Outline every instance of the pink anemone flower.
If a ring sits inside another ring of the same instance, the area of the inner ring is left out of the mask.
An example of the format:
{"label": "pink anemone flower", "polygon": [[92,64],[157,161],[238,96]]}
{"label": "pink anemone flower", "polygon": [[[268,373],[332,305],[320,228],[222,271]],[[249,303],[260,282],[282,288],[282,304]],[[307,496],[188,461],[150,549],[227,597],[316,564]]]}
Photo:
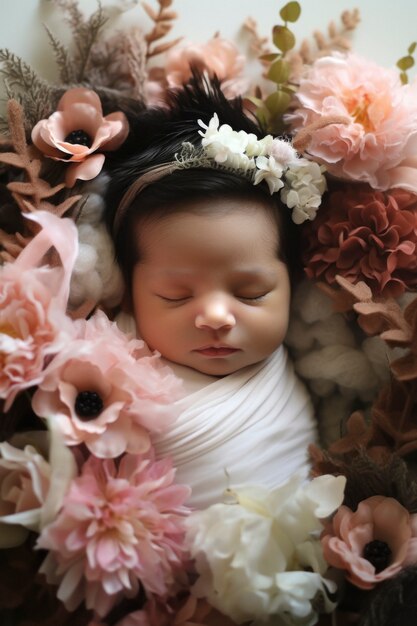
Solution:
{"label": "pink anemone flower", "polygon": [[373,496],[361,502],[354,513],[347,506],[341,506],[321,538],[325,560],[331,565],[347,571],[347,579],[356,586],[363,589],[372,589],[377,584],[398,574],[403,568],[417,563],[417,514],[411,515],[396,499],[380,496]]}
{"label": "pink anemone flower", "polygon": [[36,147],[46,156],[55,160],[70,163],[66,173],[66,183],[68,187],[72,187],[77,179],[90,180],[96,177],[100,172],[103,166],[105,158],[101,151],[113,151],[119,148],[128,135],[129,127],[126,116],[121,112],[115,112],[103,117],[102,105],[99,97],[94,91],[84,88],[75,88],[69,90],[63,95],[58,104],[58,110],[47,119],[39,121],[32,130],[32,140]]}
{"label": "pink anemone flower", "polygon": [[103,616],[124,597],[135,597],[142,585],[145,592],[163,598],[178,590],[178,582],[188,557],[184,544],[184,520],[189,511],[183,504],[190,492],[189,487],[173,483],[175,471],[168,459],[154,461],[152,453],[146,456],[124,455],[117,466],[113,460],[100,460],[92,456],[85,462],[80,476],[74,479],[64,499],[62,508],[55,521],[44,528],[36,546],[50,551],[40,571],[46,574],[48,582],[59,585],[57,596],[69,610],[74,610],[84,599],[87,607],[95,610],[99,616]]}
{"label": "pink anemone flower", "polygon": [[79,336],[61,350],[45,371],[44,377],[32,399],[32,406],[36,414],[42,417],[52,416],[60,428],[66,444],[71,446],[83,443],[98,458],[114,458],[125,452],[138,453],[146,451],[150,445],[150,432],[161,432],[171,424],[177,413],[171,402],[179,397],[182,387],[181,382],[168,367],[162,366],[158,355],[150,355],[143,342],[125,337],[103,312],[97,312],[91,319],[78,322]]}

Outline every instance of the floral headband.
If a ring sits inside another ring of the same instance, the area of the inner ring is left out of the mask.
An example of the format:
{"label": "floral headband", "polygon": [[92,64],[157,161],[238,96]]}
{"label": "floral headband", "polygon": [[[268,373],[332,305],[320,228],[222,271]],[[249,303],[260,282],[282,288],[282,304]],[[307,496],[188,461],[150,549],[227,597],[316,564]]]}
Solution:
{"label": "floral headband", "polygon": [[272,195],[279,191],[281,200],[292,212],[293,223],[300,224],[307,220],[313,220],[321,203],[322,196],[326,189],[326,180],[323,173],[325,167],[299,156],[289,141],[268,135],[260,139],[255,134],[233,130],[229,124],[219,125],[219,117],[215,112],[208,125],[198,120],[199,126],[205,130],[198,131],[202,138],[201,147],[197,147],[189,142],[183,142],[180,152],[175,154],[174,161],[156,166],[148,170],[135,181],[123,196],[116,212],[113,229],[116,234],[127,209],[136,196],[146,187],[175,171],[192,168],[216,168],[233,172],[246,178],[255,185],[265,181]]}

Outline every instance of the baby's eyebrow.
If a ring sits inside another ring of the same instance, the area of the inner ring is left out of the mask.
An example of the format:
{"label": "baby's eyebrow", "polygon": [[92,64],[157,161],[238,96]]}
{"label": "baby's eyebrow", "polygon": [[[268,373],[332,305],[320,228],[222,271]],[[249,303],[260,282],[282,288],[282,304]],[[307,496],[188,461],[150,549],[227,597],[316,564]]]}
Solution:
{"label": "baby's eyebrow", "polygon": [[[244,267],[245,268],[239,268],[229,271],[230,277],[240,280],[272,279],[276,277],[276,272],[272,268],[262,267],[252,267],[248,268]],[[170,278],[180,278],[197,277],[205,271],[192,268],[163,268],[155,271],[155,275]]]}
{"label": "baby's eyebrow", "polygon": [[253,268],[247,268],[237,269],[231,273],[238,278],[248,279],[267,278],[275,278],[276,273],[273,269],[264,267],[255,267]]}

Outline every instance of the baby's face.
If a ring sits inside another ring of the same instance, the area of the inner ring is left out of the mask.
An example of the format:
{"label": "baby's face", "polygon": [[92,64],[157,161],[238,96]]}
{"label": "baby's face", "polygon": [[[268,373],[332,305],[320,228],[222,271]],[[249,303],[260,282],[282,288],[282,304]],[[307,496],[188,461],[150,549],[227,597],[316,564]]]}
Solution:
{"label": "baby's face", "polygon": [[210,375],[223,376],[260,361],[270,355],[283,341],[288,325],[290,294],[289,278],[286,265],[277,258],[277,228],[271,215],[261,203],[251,200],[242,208],[242,201],[235,199],[219,200],[194,203],[195,208],[213,203],[214,210],[201,213],[175,213],[138,227],[138,238],[142,259],[134,268],[132,290],[134,313],[139,334],[151,348],[160,352],[166,359]]}

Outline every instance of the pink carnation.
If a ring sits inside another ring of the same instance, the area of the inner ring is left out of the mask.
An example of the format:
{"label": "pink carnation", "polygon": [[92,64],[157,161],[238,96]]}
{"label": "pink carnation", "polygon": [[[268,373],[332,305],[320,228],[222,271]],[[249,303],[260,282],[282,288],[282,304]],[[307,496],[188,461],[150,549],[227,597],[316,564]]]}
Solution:
{"label": "pink carnation", "polygon": [[188,83],[192,73],[192,67],[207,73],[210,77],[216,76],[222,83],[222,89],[226,96],[232,98],[245,92],[248,85],[247,80],[242,78],[242,74],[245,63],[245,58],[239,51],[234,43],[219,36],[215,36],[204,44],[195,44],[191,42],[172,48],[167,52],[163,72],[160,67],[151,69],[150,76],[147,86],[148,97],[151,104],[163,99],[165,88],[177,88]]}
{"label": "pink carnation", "polygon": [[173,484],[175,472],[169,460],[154,461],[152,456],[125,455],[117,466],[113,460],[100,460],[91,456],[83,466],[81,476],[75,479],[65,497],[62,509],[55,521],[42,531],[37,546],[50,551],[41,568],[49,583],[60,584],[57,595],[69,610],[74,610],[84,599],[87,606],[103,617],[123,596],[134,597],[142,584],[146,593],[164,597],[175,591],[176,581],[184,565],[186,554],[183,544],[184,532],[184,518],[189,511],[183,504],[190,491],[188,487]]}
{"label": "pink carnation", "polygon": [[331,284],[335,282],[336,275],[341,275],[352,282],[365,281],[375,295],[391,296],[396,297],[406,290],[414,290],[417,286],[417,195],[398,189],[387,192],[376,191],[365,185],[350,185],[330,194],[314,221],[309,223],[304,230],[305,242],[303,259],[306,267],[306,272],[309,277],[325,280]]}
{"label": "pink carnation", "polygon": [[102,312],[98,312],[87,321],[78,322],[79,337],[63,348],[46,369],[43,379],[33,397],[32,404],[34,411],[41,417],[52,415],[63,434],[66,444],[71,446],[84,443],[93,454],[101,458],[114,458],[125,452],[137,453],[146,451],[150,445],[149,432],[160,432],[169,426],[177,415],[171,402],[178,397],[181,384],[168,367],[162,367],[158,355],[148,356],[149,352],[141,341],[128,339]]}
{"label": "pink carnation", "polygon": [[[71,220],[57,218],[53,215],[39,211],[36,215],[29,217],[43,226],[41,232],[34,237],[13,263],[7,263],[0,268],[0,398],[5,400],[4,411],[8,410],[19,392],[38,384],[43,380],[45,366],[49,359],[65,345],[73,333],[71,321],[66,317],[65,312],[68,297],[70,276],[77,252],[76,228]],[[50,268],[46,266],[38,267],[48,249],[53,244],[58,251],[64,267]]]}
{"label": "pink carnation", "polygon": [[328,172],[340,178],[368,182],[375,189],[386,189],[390,187],[402,187],[411,191],[417,192],[417,171],[415,161],[417,146],[417,85],[401,85],[397,71],[383,68],[374,63],[353,54],[319,58],[301,81],[296,96],[295,112],[287,116],[293,131],[298,131],[328,116],[343,116],[348,123],[332,123],[314,132],[308,148],[309,154],[326,165]]}
{"label": "pink carnation", "polygon": [[363,589],[371,589],[377,584],[396,575],[405,567],[417,564],[417,515],[412,515],[394,499],[381,496],[374,496],[360,502],[357,510],[353,513],[347,506],[341,506],[321,539],[325,559],[332,566],[346,571],[348,580],[353,584]]}

